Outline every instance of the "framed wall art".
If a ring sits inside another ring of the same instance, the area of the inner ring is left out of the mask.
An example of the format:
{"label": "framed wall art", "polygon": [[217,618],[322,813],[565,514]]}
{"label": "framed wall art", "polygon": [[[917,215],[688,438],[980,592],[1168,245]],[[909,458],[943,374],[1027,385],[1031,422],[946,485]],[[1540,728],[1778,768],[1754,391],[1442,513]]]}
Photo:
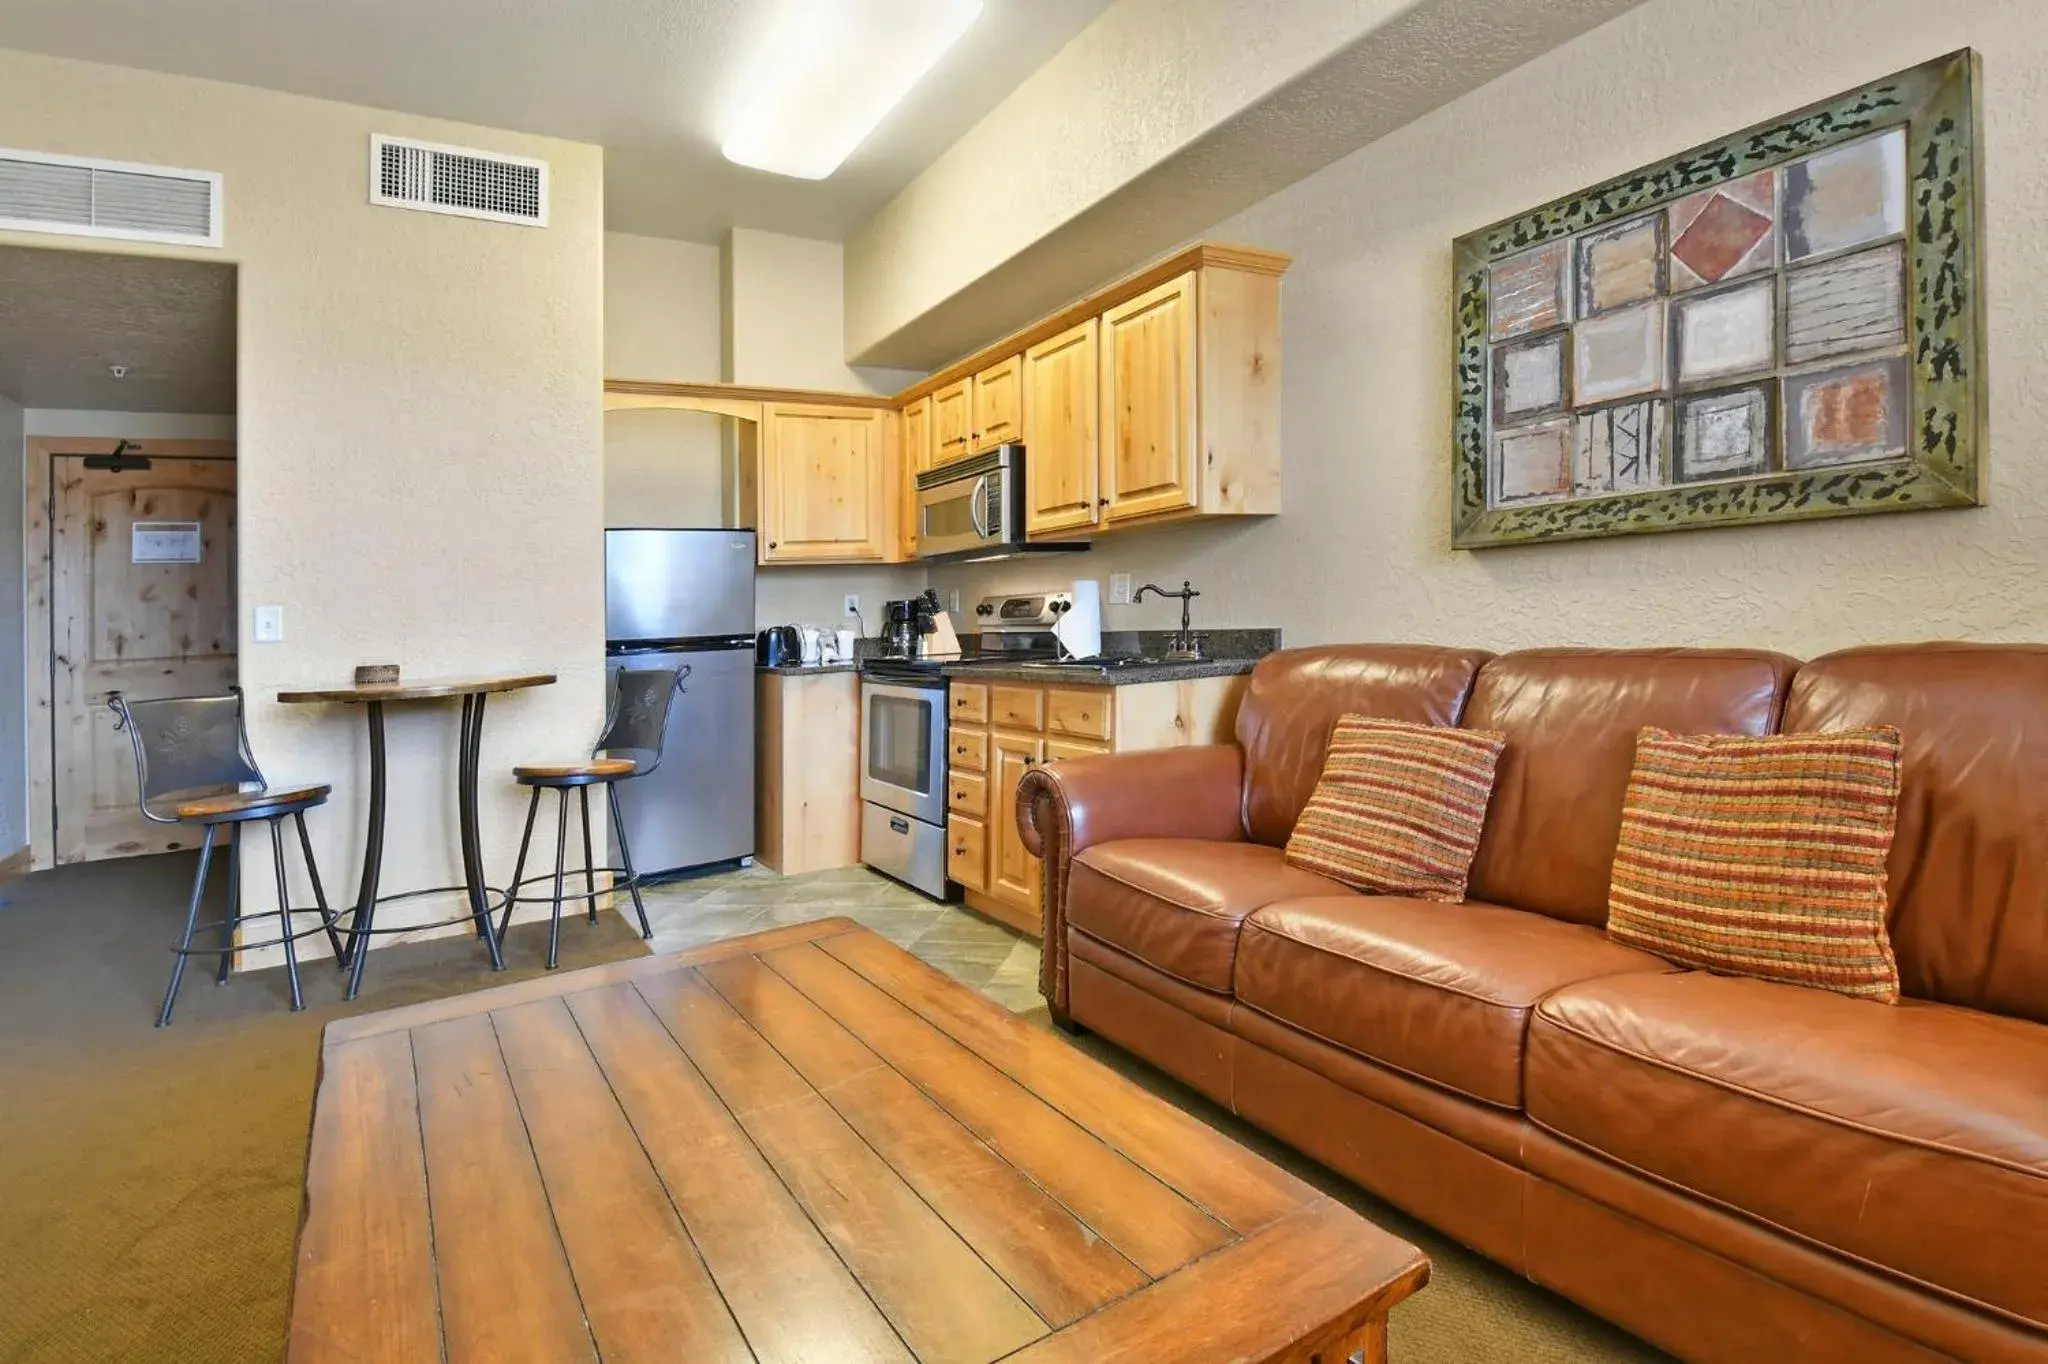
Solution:
{"label": "framed wall art", "polygon": [[1455,241],[1453,547],[1464,549],[1705,527],[1974,505],[1981,500],[1985,439],[1976,55],[1965,49],[1511,218]]}

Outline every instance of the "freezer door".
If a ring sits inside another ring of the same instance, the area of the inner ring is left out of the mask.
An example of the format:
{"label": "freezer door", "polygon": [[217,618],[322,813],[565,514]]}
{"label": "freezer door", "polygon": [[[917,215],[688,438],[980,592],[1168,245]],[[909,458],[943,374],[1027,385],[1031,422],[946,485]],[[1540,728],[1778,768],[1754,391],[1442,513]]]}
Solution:
{"label": "freezer door", "polygon": [[755,628],[755,533],[750,530],[606,530],[606,639],[610,642],[752,635]]}
{"label": "freezer door", "polygon": [[[654,772],[618,783],[621,812],[637,870],[649,874],[747,857],[754,854],[755,670],[753,649],[738,649],[642,653],[609,661],[608,668],[688,666],[691,670],[670,710],[661,759]],[[611,857],[619,859],[618,836],[613,832]]]}

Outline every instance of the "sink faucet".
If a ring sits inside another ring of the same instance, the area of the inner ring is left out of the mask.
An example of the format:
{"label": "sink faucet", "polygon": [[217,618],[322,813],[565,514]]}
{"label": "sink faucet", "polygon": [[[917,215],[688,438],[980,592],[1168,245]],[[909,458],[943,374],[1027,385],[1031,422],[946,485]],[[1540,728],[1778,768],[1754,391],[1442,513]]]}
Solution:
{"label": "sink faucet", "polygon": [[1201,639],[1191,630],[1190,601],[1201,594],[1192,588],[1190,580],[1184,580],[1182,590],[1171,592],[1149,583],[1142,586],[1132,597],[1133,604],[1143,600],[1148,592],[1164,598],[1178,598],[1181,602],[1181,617],[1179,629],[1173,636],[1165,657],[1174,660],[1197,660],[1203,657]]}

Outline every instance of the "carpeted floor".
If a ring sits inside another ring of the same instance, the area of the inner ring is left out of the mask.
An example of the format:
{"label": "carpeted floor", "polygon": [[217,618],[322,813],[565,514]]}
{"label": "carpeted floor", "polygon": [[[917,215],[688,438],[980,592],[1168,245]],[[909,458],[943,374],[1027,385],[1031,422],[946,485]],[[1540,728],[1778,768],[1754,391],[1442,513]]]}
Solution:
{"label": "carpeted floor", "polygon": [[[508,972],[492,974],[478,944],[466,937],[378,950],[361,999],[343,1005],[337,973],[320,958],[304,968],[309,1009],[289,1014],[282,971],[251,972],[216,988],[207,959],[194,959],[172,1028],[151,1028],[192,870],[189,857],[159,857],[66,868],[0,889],[0,1364],[102,1364],[106,1361],[219,1364],[281,1357],[320,1027],[331,1018],[508,982],[542,970],[545,925],[515,927],[507,945]],[[1428,1230],[1094,1037],[1079,1044],[1136,1080],[1338,1196],[1433,1256],[1433,1283],[1393,1316],[1393,1356],[1402,1364],[1565,1364],[1664,1357]],[[1030,984],[1032,947],[1008,931],[859,871],[785,880],[758,869],[661,888],[650,899],[656,951],[834,913],[853,917],[1045,1027]],[[564,924],[563,969],[636,955],[646,946],[613,914],[596,925]]]}

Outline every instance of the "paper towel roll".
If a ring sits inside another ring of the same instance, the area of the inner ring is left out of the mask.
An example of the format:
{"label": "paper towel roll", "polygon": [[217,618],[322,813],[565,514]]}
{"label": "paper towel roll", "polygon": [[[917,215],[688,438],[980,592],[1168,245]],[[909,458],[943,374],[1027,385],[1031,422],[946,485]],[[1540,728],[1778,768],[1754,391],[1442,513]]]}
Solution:
{"label": "paper towel roll", "polygon": [[1067,656],[1076,659],[1097,657],[1102,651],[1102,605],[1100,583],[1095,580],[1077,580],[1072,585],[1072,603],[1070,609],[1063,613],[1053,627],[1054,637]]}

